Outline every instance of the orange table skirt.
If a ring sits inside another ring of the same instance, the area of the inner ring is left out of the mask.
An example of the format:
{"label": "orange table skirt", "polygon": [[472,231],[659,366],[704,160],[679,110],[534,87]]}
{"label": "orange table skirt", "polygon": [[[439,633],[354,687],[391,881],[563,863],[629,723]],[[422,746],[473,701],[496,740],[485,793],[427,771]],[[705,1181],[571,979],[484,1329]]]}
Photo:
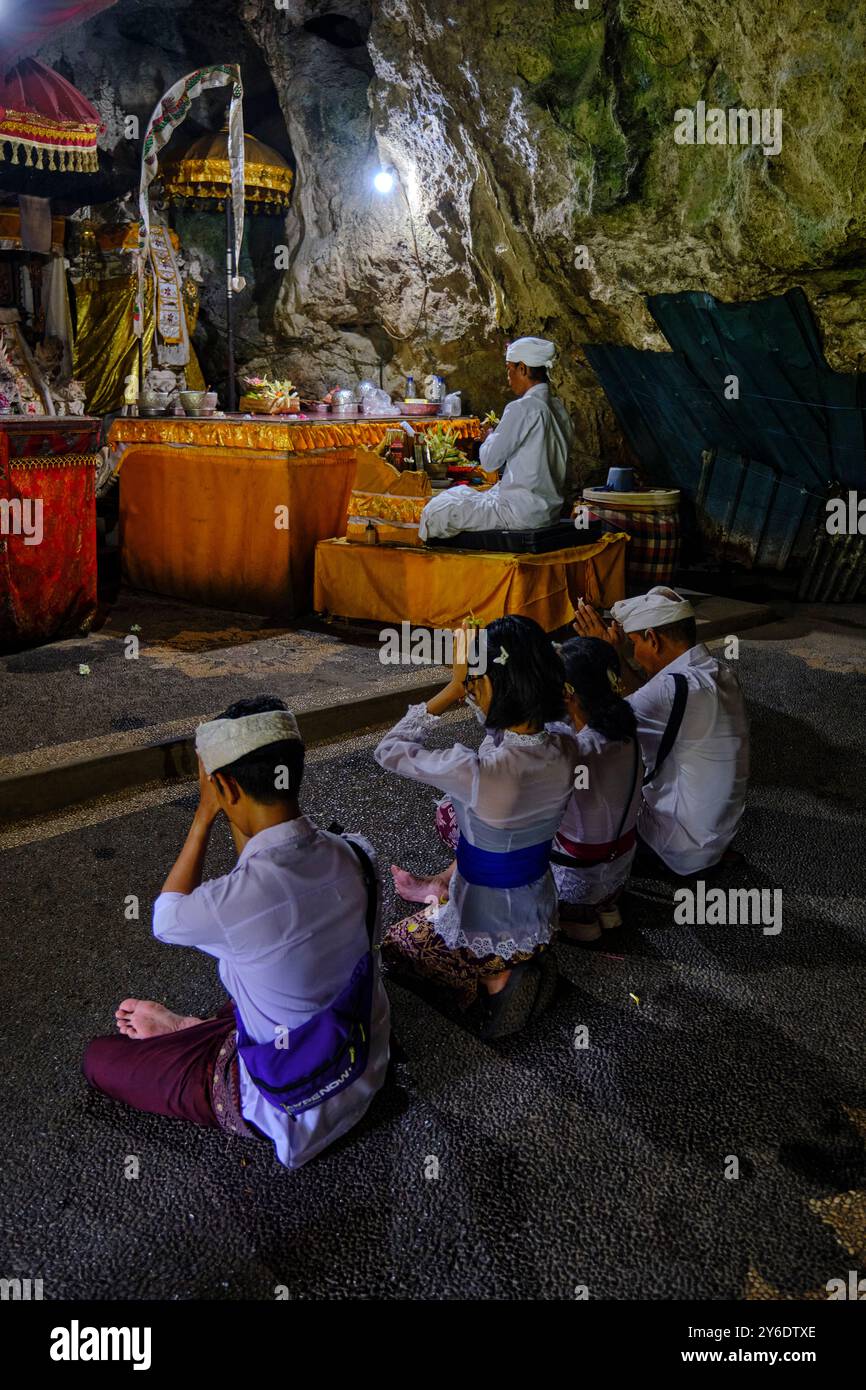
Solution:
{"label": "orange table skirt", "polygon": [[343,617],[397,624],[403,621],[426,627],[452,627],[471,614],[485,623],[507,614],[521,614],[534,619],[548,632],[570,623],[579,596],[604,608],[625,596],[625,560],[627,536],[619,533],[604,536],[592,544],[540,555],[523,555],[362,545],[339,539],[322,540],[316,547],[314,609]]}
{"label": "orange table skirt", "polygon": [[356,467],[355,450],[347,448],[291,453],[232,448],[204,448],[153,442],[127,445],[120,472],[120,520],[124,575],[132,586],[210,606],[288,617],[311,610],[315,546],[320,539],[345,533],[349,498]]}

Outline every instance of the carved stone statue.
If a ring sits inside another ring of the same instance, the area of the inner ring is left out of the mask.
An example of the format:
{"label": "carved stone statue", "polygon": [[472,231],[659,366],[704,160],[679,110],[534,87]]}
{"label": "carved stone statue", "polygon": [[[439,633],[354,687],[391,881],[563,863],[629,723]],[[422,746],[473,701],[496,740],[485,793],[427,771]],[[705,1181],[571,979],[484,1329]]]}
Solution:
{"label": "carved stone statue", "polygon": [[83,382],[76,380],[71,380],[60,387],[51,389],[51,395],[57,414],[63,416],[83,416],[86,412],[86,389]]}
{"label": "carved stone statue", "polygon": [[138,374],[136,372],[128,374],[125,378],[124,393],[124,404],[122,410],[122,415],[130,415],[137,414],[138,390]]}
{"label": "carved stone statue", "polygon": [[67,413],[72,416],[84,416],[86,409],[86,389],[83,382],[76,380],[70,380],[65,389]]}
{"label": "carved stone statue", "polygon": [[145,380],[145,390],[166,394],[169,398],[168,405],[172,407],[179,403],[179,389],[183,389],[177,374],[169,368],[153,368],[146,373]]}

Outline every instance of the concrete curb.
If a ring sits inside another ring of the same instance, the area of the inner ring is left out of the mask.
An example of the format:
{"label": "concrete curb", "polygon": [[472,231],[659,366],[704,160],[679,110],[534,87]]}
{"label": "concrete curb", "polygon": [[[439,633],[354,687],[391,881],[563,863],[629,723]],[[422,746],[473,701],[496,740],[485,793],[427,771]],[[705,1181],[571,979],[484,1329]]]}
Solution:
{"label": "concrete curb", "polygon": [[[190,779],[198,774],[193,737],[181,737],[110,753],[100,757],[73,760],[12,777],[0,778],[0,824],[51,814],[102,795],[125,791],[153,782]],[[441,679],[342,704],[298,713],[298,723],[304,742],[310,745],[352,733],[365,727],[397,722],[410,703],[427,702],[442,686]]]}
{"label": "concrete curb", "polygon": [[[197,765],[193,740],[189,736],[164,739],[150,744],[93,757],[74,759],[13,776],[0,777],[0,824],[44,816],[102,796],[125,791],[152,783],[187,780],[196,775]],[[373,726],[396,722],[410,703],[426,702],[442,687],[442,678],[297,714],[302,737],[309,746]],[[698,621],[698,640],[707,641],[775,620],[772,606],[737,603],[732,611]]]}

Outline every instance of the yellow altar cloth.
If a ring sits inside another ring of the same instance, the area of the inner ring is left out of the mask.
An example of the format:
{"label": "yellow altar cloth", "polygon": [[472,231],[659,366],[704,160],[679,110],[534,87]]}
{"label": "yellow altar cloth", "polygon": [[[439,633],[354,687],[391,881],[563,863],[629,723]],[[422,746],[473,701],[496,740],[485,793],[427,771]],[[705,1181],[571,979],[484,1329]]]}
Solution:
{"label": "yellow altar cloth", "polygon": [[356,451],[357,467],[354,487],[357,492],[367,494],[390,495],[429,499],[432,495],[431,479],[425,471],[399,470],[375,453],[359,447]]}
{"label": "yellow altar cloth", "polygon": [[[200,419],[185,417],[146,418],[126,416],[114,419],[108,441],[119,473],[121,540],[124,575],[132,586],[217,607],[289,616],[311,610],[315,546],[319,540],[346,535],[349,498],[359,457],[381,440],[394,421],[375,420],[293,423],[279,417]],[[480,435],[479,420],[471,416],[456,421],[464,437]],[[398,475],[398,486],[424,487],[427,475]],[[288,507],[288,530],[275,527],[275,507]]]}
{"label": "yellow altar cloth", "polygon": [[625,596],[625,555],[628,538],[624,533],[607,534],[592,544],[536,555],[353,544],[344,539],[325,539],[316,546],[314,600],[315,611],[397,625],[404,620],[424,627],[452,627],[471,614],[485,623],[507,614],[520,614],[533,618],[548,632],[570,623],[578,597],[605,608]]}
{"label": "yellow altar cloth", "polygon": [[120,525],[124,575],[129,585],[215,607],[290,617],[310,610],[315,546],[320,539],[345,532],[348,501],[355,470],[353,449],[321,449],[295,453],[229,448],[174,447],[158,443],[130,447],[120,477]]}

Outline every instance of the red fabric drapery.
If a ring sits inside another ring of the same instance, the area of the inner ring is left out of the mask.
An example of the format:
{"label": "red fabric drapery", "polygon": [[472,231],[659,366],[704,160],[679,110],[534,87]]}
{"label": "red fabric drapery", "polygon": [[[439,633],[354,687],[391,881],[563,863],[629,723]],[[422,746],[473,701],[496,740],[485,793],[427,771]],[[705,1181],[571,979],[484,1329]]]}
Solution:
{"label": "red fabric drapery", "polygon": [[[0,650],[72,636],[91,622],[97,603],[95,476],[100,457],[95,451],[99,422],[85,419],[79,424],[54,425],[48,418],[28,424],[21,421],[0,428],[0,500],[6,504],[0,511]],[[41,521],[41,536],[36,528],[36,503]]]}
{"label": "red fabric drapery", "polygon": [[50,37],[54,37],[63,28],[85,21],[116,2],[114,0],[9,0],[3,7],[0,19],[0,72],[5,72],[20,55],[32,52]]}

